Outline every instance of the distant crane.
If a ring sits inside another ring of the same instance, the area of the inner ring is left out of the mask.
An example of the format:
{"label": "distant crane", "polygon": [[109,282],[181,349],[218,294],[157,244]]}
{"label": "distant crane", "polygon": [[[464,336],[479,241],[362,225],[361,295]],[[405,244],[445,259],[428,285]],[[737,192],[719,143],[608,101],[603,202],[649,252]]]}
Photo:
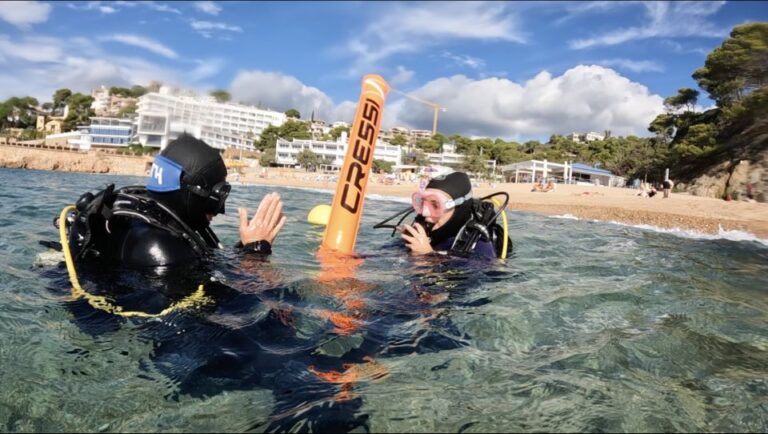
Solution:
{"label": "distant crane", "polygon": [[445,112],[447,109],[441,106],[436,103],[428,101],[393,88],[391,90],[397,93],[415,101],[425,104],[433,108],[433,118],[432,137],[437,133],[438,112]]}

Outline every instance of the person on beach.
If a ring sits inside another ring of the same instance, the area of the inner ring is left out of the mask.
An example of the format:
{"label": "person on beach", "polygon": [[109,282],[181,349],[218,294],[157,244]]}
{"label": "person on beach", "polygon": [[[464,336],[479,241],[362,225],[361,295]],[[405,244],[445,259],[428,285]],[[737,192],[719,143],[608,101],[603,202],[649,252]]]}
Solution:
{"label": "person on beach", "polygon": [[[495,245],[500,241],[497,232],[486,237],[471,236],[472,230],[467,229],[474,222],[483,224],[489,232],[493,232],[497,215],[491,205],[489,211],[488,203],[472,198],[472,187],[468,174],[461,172],[453,173],[431,179],[423,191],[414,192],[412,196],[413,210],[418,214],[413,223],[402,225],[399,229],[406,247],[413,255],[446,254],[490,258],[498,258],[498,250]],[[470,237],[472,242],[466,242]]]}
{"label": "person on beach", "polygon": [[[227,170],[219,152],[202,141],[189,135],[183,135],[171,143],[155,158],[146,187],[126,187],[115,190],[113,184],[95,195],[89,192],[82,195],[70,220],[68,243],[76,262],[100,263],[138,269],[186,264],[203,258],[213,249],[221,247],[217,237],[210,227],[210,222],[216,215],[225,213],[225,206],[231,187],[226,181]],[[268,256],[271,252],[271,245],[285,223],[280,196],[272,192],[263,198],[253,218],[249,220],[246,208],[240,208],[240,241],[236,247],[243,254],[254,253]]]}
{"label": "person on beach", "polygon": [[668,198],[673,185],[672,181],[670,179],[666,179],[662,182],[663,194],[663,198]]}

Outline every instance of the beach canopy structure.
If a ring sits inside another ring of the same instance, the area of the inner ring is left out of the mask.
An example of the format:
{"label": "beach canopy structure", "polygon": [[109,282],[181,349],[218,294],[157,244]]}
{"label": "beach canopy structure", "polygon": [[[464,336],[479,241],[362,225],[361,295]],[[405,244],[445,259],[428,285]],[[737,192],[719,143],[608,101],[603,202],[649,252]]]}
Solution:
{"label": "beach canopy structure", "polygon": [[545,160],[530,160],[502,166],[502,172],[507,182],[522,183],[533,183],[542,180],[554,179],[558,182],[569,184],[579,184],[584,183],[592,185],[614,186],[623,187],[625,183],[624,178],[616,175],[607,170],[579,163],[566,162],[556,163]]}

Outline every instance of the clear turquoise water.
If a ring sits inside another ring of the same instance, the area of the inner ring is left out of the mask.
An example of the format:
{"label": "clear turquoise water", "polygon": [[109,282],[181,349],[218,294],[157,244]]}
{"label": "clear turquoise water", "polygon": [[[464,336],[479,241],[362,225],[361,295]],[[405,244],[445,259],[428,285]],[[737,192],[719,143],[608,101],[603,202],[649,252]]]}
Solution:
{"label": "clear turquoise water", "polygon": [[[292,315],[291,329],[307,347],[301,367],[291,371],[290,357],[284,357],[279,379],[291,382],[297,395],[310,397],[315,413],[293,410],[298,430],[319,414],[334,418],[333,408],[345,409],[337,384],[321,388],[306,368],[322,358],[343,360],[361,342],[370,342],[379,375],[364,376],[352,386],[354,409],[372,431],[464,432],[487,431],[768,431],[768,248],[758,242],[692,239],[616,225],[548,218],[525,213],[510,213],[515,254],[506,264],[449,272],[436,265],[416,262],[390,246],[389,233],[371,230],[373,223],[404,207],[401,202],[368,199],[357,250],[366,257],[354,278],[328,285],[318,280],[319,264],[314,255],[321,232],[304,221],[310,207],[330,200],[330,193],[278,188],[287,205],[288,224],[275,245],[275,253],[256,276],[222,256],[225,281],[251,299],[250,307],[241,311],[218,308],[188,318],[181,314],[152,324],[131,320],[103,333],[92,333],[75,321],[64,268],[43,269],[31,267],[41,240],[57,239],[51,220],[85,190],[96,190],[108,182],[124,185],[142,182],[137,178],[10,170],[0,172],[0,431],[263,431],[276,412],[274,387],[229,381],[246,387],[227,387],[203,397],[183,392],[169,369],[185,370],[185,364],[169,367],[158,362],[163,348],[148,330],[160,329],[208,349],[223,345],[214,333],[197,335],[192,321],[205,320],[225,329],[247,332],[277,303]],[[317,310],[348,312],[333,292],[353,288],[364,305],[359,329],[349,335],[339,334]],[[254,207],[269,188],[236,186],[227,208]],[[229,246],[237,240],[235,213],[216,220],[213,228]],[[430,349],[429,336],[459,343]]]}

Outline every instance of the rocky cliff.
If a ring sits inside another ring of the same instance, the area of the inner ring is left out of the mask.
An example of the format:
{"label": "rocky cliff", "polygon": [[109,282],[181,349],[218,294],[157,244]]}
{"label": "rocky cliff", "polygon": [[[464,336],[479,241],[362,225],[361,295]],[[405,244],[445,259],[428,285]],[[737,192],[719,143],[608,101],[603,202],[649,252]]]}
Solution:
{"label": "rocky cliff", "polygon": [[114,155],[95,152],[84,153],[68,151],[61,151],[11,146],[0,146],[0,167],[5,168],[27,169],[92,173],[105,173],[140,176],[146,175],[148,167],[151,162],[151,157]]}

